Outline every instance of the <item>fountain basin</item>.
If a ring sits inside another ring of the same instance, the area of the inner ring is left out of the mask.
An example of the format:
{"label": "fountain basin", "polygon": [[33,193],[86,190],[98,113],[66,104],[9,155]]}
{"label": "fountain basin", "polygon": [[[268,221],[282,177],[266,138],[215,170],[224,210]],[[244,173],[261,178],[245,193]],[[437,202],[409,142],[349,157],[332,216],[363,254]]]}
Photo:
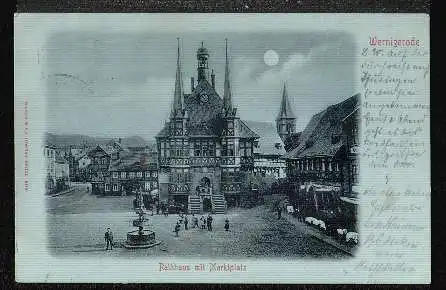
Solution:
{"label": "fountain basin", "polygon": [[123,246],[126,248],[147,248],[155,246],[161,243],[159,242],[161,241],[156,241],[155,238],[155,234],[153,231],[147,230],[143,230],[140,234],[140,230],[135,230],[127,233],[127,241],[125,245]]}

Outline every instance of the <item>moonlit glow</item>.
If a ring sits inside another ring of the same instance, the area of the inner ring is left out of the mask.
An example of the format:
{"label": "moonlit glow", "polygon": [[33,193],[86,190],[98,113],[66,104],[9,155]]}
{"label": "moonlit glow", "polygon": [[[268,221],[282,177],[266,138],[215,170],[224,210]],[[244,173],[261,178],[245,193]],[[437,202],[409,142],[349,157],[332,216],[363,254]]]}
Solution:
{"label": "moonlit glow", "polygon": [[265,64],[269,66],[273,66],[277,65],[279,61],[279,57],[277,53],[273,50],[269,50],[265,52],[264,56],[264,60]]}

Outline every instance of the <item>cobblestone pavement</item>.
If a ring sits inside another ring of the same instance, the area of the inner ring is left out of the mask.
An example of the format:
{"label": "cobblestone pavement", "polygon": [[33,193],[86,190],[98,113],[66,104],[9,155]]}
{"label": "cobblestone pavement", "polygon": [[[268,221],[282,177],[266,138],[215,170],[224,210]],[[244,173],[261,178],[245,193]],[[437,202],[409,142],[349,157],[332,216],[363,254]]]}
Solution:
{"label": "cobblestone pavement", "polygon": [[[122,247],[126,239],[126,232],[135,229],[132,225],[132,220],[136,218],[136,214],[130,210],[132,197],[122,197],[98,198],[85,193],[81,194],[72,193],[75,197],[66,196],[65,200],[61,197],[59,201],[51,201],[52,207],[48,207],[48,241],[51,252],[60,255],[97,255],[134,257],[143,256],[153,256],[176,257],[181,256],[213,258],[222,257],[259,258],[265,257],[314,258],[348,258],[349,256],[336,248],[313,237],[297,225],[292,224],[285,219],[278,220],[274,214],[263,206],[250,209],[234,210],[225,215],[214,215],[213,231],[194,229],[184,230],[183,226],[177,238],[173,232],[174,225],[178,219],[178,215],[171,215],[167,217],[159,215],[149,217],[149,224],[148,229],[155,231],[157,240],[161,241],[160,245],[147,249],[129,250]],[[114,234],[116,247],[111,251],[105,251],[104,234],[107,227],[111,228]],[[224,230],[224,221],[227,216],[230,220],[231,226],[229,233]]]}

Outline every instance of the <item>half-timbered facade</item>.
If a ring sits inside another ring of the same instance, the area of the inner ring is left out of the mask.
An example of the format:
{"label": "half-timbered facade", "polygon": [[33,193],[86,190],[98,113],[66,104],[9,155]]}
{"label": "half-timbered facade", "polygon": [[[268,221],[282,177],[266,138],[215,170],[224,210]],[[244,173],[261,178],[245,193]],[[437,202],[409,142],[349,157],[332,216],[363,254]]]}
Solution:
{"label": "half-timbered facade", "polygon": [[358,106],[361,95],[357,94],[314,115],[305,129],[293,145],[293,149],[283,156],[287,162],[287,173],[289,182],[293,185],[294,195],[298,201],[296,206],[303,207],[314,215],[320,214],[329,216],[341,211],[341,200],[352,192],[352,186],[357,182],[358,172],[356,150],[358,135]]}
{"label": "half-timbered facade", "polygon": [[275,177],[277,179],[286,177],[286,163],[282,156],[286,153],[283,142],[273,123],[253,121],[246,121],[246,123],[254,132],[261,137],[254,143],[254,173],[259,174],[263,176],[268,175]]}
{"label": "half-timbered facade", "polygon": [[237,114],[237,110],[233,105],[230,84],[229,62],[226,43],[226,62],[223,99],[215,90],[215,73],[209,74],[209,51],[202,45],[197,52],[197,83],[192,77],[191,86],[191,94],[184,94],[183,89],[179,45],[178,53],[174,100],[169,120],[156,137],[158,146],[160,199],[172,203],[182,204],[191,212],[200,212],[207,209],[216,212],[223,212],[227,205],[236,205],[239,201],[241,177],[240,171],[252,171],[254,167],[253,146],[258,137]]}
{"label": "half-timbered facade", "polygon": [[158,189],[158,171],[157,158],[148,152],[140,151],[134,151],[130,152],[126,152],[122,154],[119,160],[114,161],[110,164],[109,171],[110,173],[104,181],[104,190],[102,193],[105,195],[127,195],[134,194],[139,189],[143,192],[150,193]]}

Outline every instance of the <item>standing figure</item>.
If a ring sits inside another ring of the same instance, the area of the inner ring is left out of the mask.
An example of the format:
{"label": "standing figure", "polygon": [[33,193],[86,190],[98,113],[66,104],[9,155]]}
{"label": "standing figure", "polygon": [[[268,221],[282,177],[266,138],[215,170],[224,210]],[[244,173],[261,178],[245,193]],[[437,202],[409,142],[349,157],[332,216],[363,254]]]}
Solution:
{"label": "standing figure", "polygon": [[279,205],[277,209],[278,213],[278,219],[281,219],[281,212],[282,210],[280,206]]}
{"label": "standing figure", "polygon": [[224,225],[225,231],[229,231],[229,220],[226,216],[225,223],[225,227]]}
{"label": "standing figure", "polygon": [[207,218],[207,225],[208,231],[212,231],[212,221],[213,219],[211,215],[209,214]]}
{"label": "standing figure", "polygon": [[104,236],[106,243],[106,250],[108,250],[110,245],[110,250],[114,249],[113,248],[113,233],[112,233],[110,228],[107,228],[107,230],[105,234],[105,238]]}
{"label": "standing figure", "polygon": [[179,222],[177,222],[174,229],[175,235],[176,237],[180,236],[178,234],[180,230],[180,226]]}
{"label": "standing figure", "polygon": [[206,219],[203,215],[200,219],[202,222],[201,230],[202,228],[202,230],[206,229]]}
{"label": "standing figure", "polygon": [[184,224],[185,230],[188,230],[188,219],[186,214],[184,217]]}
{"label": "standing figure", "polygon": [[192,213],[192,218],[193,228],[199,227],[198,222],[198,218],[193,214]]}

